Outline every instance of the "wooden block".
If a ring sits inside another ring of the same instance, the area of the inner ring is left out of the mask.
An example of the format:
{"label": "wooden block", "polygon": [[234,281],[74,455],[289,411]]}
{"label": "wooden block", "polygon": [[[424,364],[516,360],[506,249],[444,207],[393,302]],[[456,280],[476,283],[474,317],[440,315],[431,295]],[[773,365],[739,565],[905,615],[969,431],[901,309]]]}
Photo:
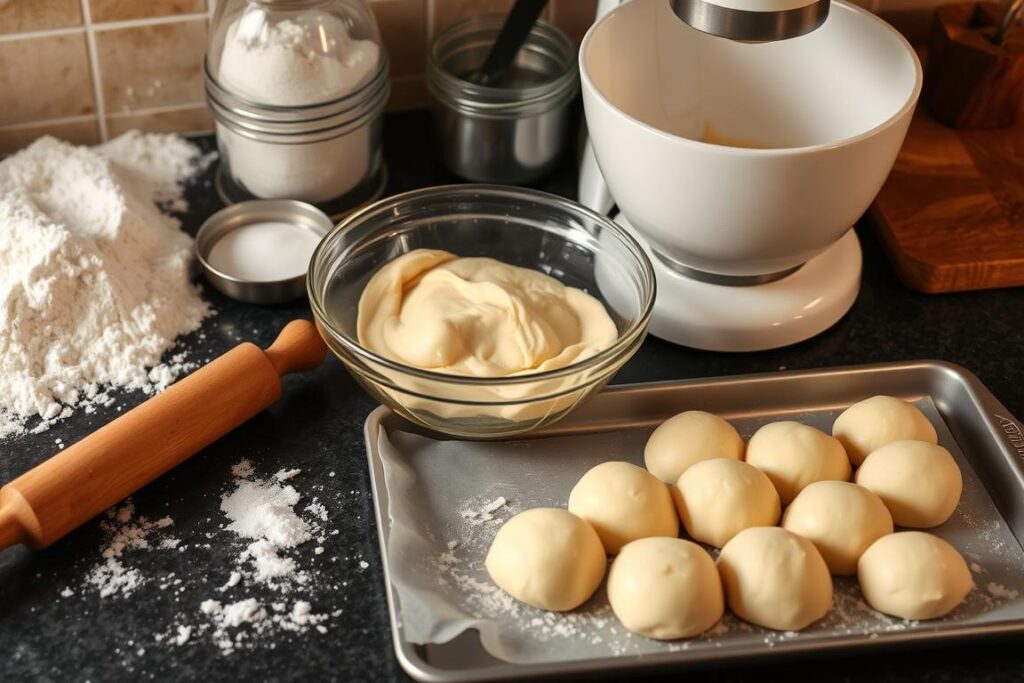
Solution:
{"label": "wooden block", "polygon": [[1005,10],[995,3],[984,2],[942,6],[936,9],[929,44],[929,62],[925,80],[924,97],[934,117],[947,125],[957,128],[993,128],[1010,126],[1017,120],[1024,98],[1024,29],[1016,27],[1008,32],[1006,41],[999,45],[993,43]]}
{"label": "wooden block", "polygon": [[923,107],[919,107],[893,170],[871,209],[881,240],[902,281],[921,292],[944,292],[1017,286],[1024,285],[1024,120],[1019,120],[1013,127],[990,130],[955,130],[935,121]]}

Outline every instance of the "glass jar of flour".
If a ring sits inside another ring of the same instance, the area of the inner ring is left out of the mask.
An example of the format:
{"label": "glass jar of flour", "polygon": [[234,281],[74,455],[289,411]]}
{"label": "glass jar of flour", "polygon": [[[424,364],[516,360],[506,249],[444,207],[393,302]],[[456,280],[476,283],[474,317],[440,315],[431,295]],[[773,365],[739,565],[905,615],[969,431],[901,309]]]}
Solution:
{"label": "glass jar of flour", "polygon": [[217,177],[217,188],[225,202],[235,202],[255,197],[295,199],[313,203],[331,215],[340,215],[380,195],[386,179],[381,157],[381,112],[389,94],[387,59],[373,15],[364,0],[223,0],[218,3],[210,33],[204,72],[207,100],[214,114],[221,164]]}

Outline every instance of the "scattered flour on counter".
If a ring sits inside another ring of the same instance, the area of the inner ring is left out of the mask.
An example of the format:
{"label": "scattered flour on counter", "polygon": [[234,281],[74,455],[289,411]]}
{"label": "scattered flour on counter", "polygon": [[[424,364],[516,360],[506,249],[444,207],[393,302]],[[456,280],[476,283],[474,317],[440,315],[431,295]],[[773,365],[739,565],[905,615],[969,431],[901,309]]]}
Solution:
{"label": "scattered flour on counter", "polygon": [[179,647],[184,645],[189,642],[192,632],[192,628],[188,626],[179,626],[176,631],[176,635],[173,642]]}
{"label": "scattered flour on counter", "polygon": [[[187,627],[190,643],[207,636],[226,655],[240,649],[255,647],[268,641],[272,648],[274,635],[281,632],[304,633],[314,627],[318,633],[327,633],[330,615],[316,613],[308,600],[295,600],[290,607],[285,601],[265,599],[270,593],[287,594],[300,589],[314,589],[315,575],[300,565],[297,548],[314,538],[323,539],[326,535],[320,523],[328,519],[328,509],[316,499],[302,510],[311,516],[306,520],[296,511],[302,497],[293,486],[284,483],[301,473],[296,469],[282,470],[269,479],[258,478],[251,461],[243,459],[232,466],[233,488],[222,497],[220,508],[229,522],[224,528],[241,538],[251,540],[239,554],[237,564],[224,585],[216,590],[220,593],[232,592],[244,582],[247,591],[260,593],[260,597],[249,595],[231,602],[213,598],[202,601],[197,608],[206,621],[198,624],[178,624],[174,627],[178,633]],[[177,643],[173,632],[157,634],[156,641]],[[312,549],[313,556],[322,554],[322,546]],[[188,619],[187,615],[179,615],[179,619]]]}
{"label": "scattered flour on counter", "polygon": [[283,551],[304,543],[312,538],[310,525],[297,514],[294,508],[301,496],[293,486],[284,484],[276,479],[264,480],[255,478],[251,463],[244,459],[232,468],[235,479],[235,489],[222,498],[221,509],[230,521],[226,528],[245,538],[253,540],[243,552],[240,559],[249,561],[253,580],[259,583],[269,583],[272,587],[288,590],[292,583],[302,584],[308,582],[308,575],[297,568],[295,558],[281,555]]}
{"label": "scattered flour on counter", "polygon": [[135,517],[135,508],[131,499],[127,499],[120,505],[107,511],[99,526],[106,539],[100,553],[101,559],[86,576],[86,586],[98,590],[100,597],[104,598],[116,595],[128,596],[146,582],[146,577],[136,568],[126,565],[124,556],[128,551],[167,548],[168,541],[175,541],[171,547],[176,548],[181,541],[166,537],[154,546],[149,537],[155,532],[164,530],[174,525],[173,518],[166,516],[156,520],[151,520],[144,516]]}
{"label": "scattered flour on counter", "polygon": [[1012,600],[1018,598],[1020,594],[1017,590],[1005,587],[1001,584],[993,582],[989,582],[986,586],[986,589],[990,595],[996,598],[1007,600]]}
{"label": "scattered flour on counter", "polygon": [[207,618],[208,622],[198,627],[178,627],[179,633],[182,628],[188,628],[190,634],[198,630],[202,634],[209,632],[210,638],[223,654],[230,654],[237,649],[255,644],[260,637],[266,637],[276,631],[304,633],[313,625],[321,633],[327,632],[322,623],[328,619],[328,615],[314,613],[310,602],[297,600],[289,610],[284,602],[275,602],[265,605],[252,597],[226,604],[216,600],[205,600],[199,606],[199,612]]}
{"label": "scattered flour on counter", "polygon": [[181,184],[206,162],[197,148],[176,135],[129,133],[98,148],[77,147],[48,136],[0,162],[0,438],[24,432],[30,419],[40,418],[36,431],[95,403],[105,405],[111,400],[102,388],[108,386],[151,391],[162,389],[190,366],[181,353],[162,366],[161,359],[181,335],[196,329],[210,310],[191,281],[192,238],[180,230],[178,221],[162,213],[156,204],[181,205]]}
{"label": "scattered flour on counter", "polygon": [[[321,543],[338,530],[325,530],[323,525],[330,517],[327,506],[316,498],[303,508],[300,492],[275,477],[259,478],[251,461],[243,459],[231,467],[231,486],[220,501],[226,521],[219,532],[196,531],[184,540],[169,534],[177,526],[171,516],[149,517],[138,514],[131,498],[108,510],[98,524],[103,535],[99,561],[91,567],[82,586],[81,595],[149,601],[160,590],[183,609],[152,635],[153,642],[175,648],[212,642],[225,656],[241,649],[274,648],[281,634],[330,633],[330,620],[341,615],[342,609],[327,613],[316,610],[316,596],[325,586],[315,569],[325,548],[308,542],[315,538]],[[155,569],[142,569],[147,563],[132,564],[134,553],[168,551],[203,554],[212,547],[209,542],[195,541],[200,535],[226,548],[239,547],[238,554],[223,582],[207,578],[221,573],[223,567],[204,567],[198,579],[167,573],[154,574]],[[184,603],[195,589],[208,591],[198,603]],[[59,593],[62,598],[76,596],[76,592],[67,587]],[[289,479],[294,479],[300,471],[288,469]]]}
{"label": "scattered flour on counter", "polygon": [[280,470],[274,477],[279,481],[287,481],[292,479],[301,473],[301,469],[290,469],[286,470]]}
{"label": "scattered flour on counter", "polygon": [[499,497],[479,508],[471,507],[465,507],[460,512],[460,516],[474,526],[497,520],[496,512],[507,505],[508,501],[503,497]]}

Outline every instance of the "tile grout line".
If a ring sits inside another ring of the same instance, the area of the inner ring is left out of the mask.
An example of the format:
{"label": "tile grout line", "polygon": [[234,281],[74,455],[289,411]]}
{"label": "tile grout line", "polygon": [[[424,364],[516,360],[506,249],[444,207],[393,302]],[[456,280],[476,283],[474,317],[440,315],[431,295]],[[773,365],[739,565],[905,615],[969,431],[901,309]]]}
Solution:
{"label": "tile grout line", "polygon": [[100,139],[103,143],[108,140],[108,135],[99,64],[95,36],[91,22],[91,14],[88,0],[80,0],[81,10],[87,45],[87,49],[92,75],[92,80]]}
{"label": "tile grout line", "polygon": [[85,32],[85,27],[80,25],[68,27],[36,30],[4,34],[0,35],[0,42],[10,42],[20,40],[26,40],[40,38],[65,36]]}
{"label": "tile grout line", "polygon": [[190,21],[209,19],[209,11],[205,11],[197,13],[193,13],[170,15],[158,17],[151,17],[114,21],[92,24],[90,25],[94,31],[104,31],[155,26],[173,23],[184,23]]}
{"label": "tile grout line", "polygon": [[94,31],[102,31],[144,27],[202,19],[211,20],[213,13],[213,4],[209,5],[210,9],[199,13],[193,13],[104,22],[95,23],[86,17],[88,0],[81,3],[83,15],[83,25],[0,34],[0,43],[39,38],[55,37],[87,32],[90,28]]}
{"label": "tile grout line", "polygon": [[133,116],[168,113],[198,108],[205,108],[207,105],[205,101],[198,101],[179,104],[167,105],[152,107],[145,107],[123,111],[111,112],[106,115],[110,118],[127,118]]}
{"label": "tile grout line", "polygon": [[88,122],[96,119],[96,114],[85,114],[40,120],[28,122],[13,123],[0,126],[0,131],[10,131],[19,130],[42,126],[57,125]]}

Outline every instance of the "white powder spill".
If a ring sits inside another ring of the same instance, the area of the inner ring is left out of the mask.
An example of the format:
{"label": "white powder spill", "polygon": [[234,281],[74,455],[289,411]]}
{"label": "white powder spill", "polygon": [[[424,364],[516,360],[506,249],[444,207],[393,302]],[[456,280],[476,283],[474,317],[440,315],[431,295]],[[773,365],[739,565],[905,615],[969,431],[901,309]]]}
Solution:
{"label": "white powder spill", "polygon": [[[316,610],[316,594],[325,587],[310,562],[325,551],[322,545],[314,547],[310,540],[336,534],[337,530],[325,530],[322,524],[329,519],[329,507],[315,498],[304,507],[301,493],[275,476],[261,480],[249,460],[240,460],[231,469],[232,487],[221,499],[221,509],[227,519],[220,532],[194,532],[185,541],[169,534],[176,526],[171,516],[150,518],[139,514],[131,498],[107,511],[99,525],[104,537],[98,561],[89,571],[82,587],[83,596],[96,595],[103,599],[148,599],[144,589],[169,592],[177,603],[185,593],[203,589],[209,597],[177,613],[152,636],[154,642],[173,648],[213,643],[224,655],[242,649],[273,648],[281,634],[329,633],[329,620],[342,614],[340,610],[327,614]],[[153,563],[139,563],[136,553],[205,551],[212,547],[208,541],[239,548],[237,558],[229,568],[207,567],[200,578],[178,577],[173,572],[154,575]],[[207,582],[207,575],[227,576],[219,588],[217,582]],[[74,596],[76,592],[66,587],[60,594],[63,599]],[[295,478],[301,471],[289,468],[286,480]]]}
{"label": "white powder spill", "polygon": [[190,640],[192,632],[192,628],[188,626],[179,626],[177,629],[176,635],[174,639],[174,644],[178,646],[183,646]]}
{"label": "white powder spill", "polygon": [[[225,529],[250,542],[239,554],[236,566],[219,592],[227,592],[244,583],[247,589],[260,592],[263,597],[271,593],[285,594],[314,588],[316,576],[301,564],[300,546],[315,537],[323,538],[327,535],[320,523],[328,519],[328,508],[315,499],[302,510],[310,515],[306,520],[297,511],[302,497],[294,487],[285,483],[301,473],[298,469],[282,470],[269,479],[257,479],[253,463],[244,459],[232,466],[233,488],[222,497],[220,508],[228,520]],[[313,627],[320,634],[328,632],[326,624],[329,615],[316,613],[310,600],[298,599],[289,607],[286,602],[264,599],[250,595],[231,602],[211,598],[201,602],[198,611],[206,621],[188,626],[191,640],[198,638],[211,640],[224,654],[270,642],[271,647],[276,634],[283,632],[304,633]],[[313,549],[314,556],[323,552],[322,546]],[[158,633],[158,641],[167,637]],[[179,619],[187,619],[188,615],[179,615]],[[177,624],[179,631],[186,624]]]}
{"label": "white powder spill", "polygon": [[1017,590],[1008,588],[998,583],[991,582],[986,585],[986,589],[990,595],[996,598],[1009,600],[1019,598],[1019,593]]}
{"label": "white powder spill", "polygon": [[301,469],[289,469],[285,470],[280,470],[274,477],[279,481],[287,481],[293,478],[301,473]]}
{"label": "white powder spill", "polygon": [[508,501],[503,497],[499,497],[480,507],[467,506],[460,510],[460,516],[474,526],[497,520],[496,512],[507,505]]}
{"label": "white powder spill", "polygon": [[282,556],[282,552],[312,539],[310,527],[293,509],[301,497],[294,487],[282,483],[276,479],[269,480],[251,479],[254,473],[250,462],[244,460],[233,467],[236,489],[224,496],[220,507],[230,521],[226,528],[245,538],[254,539],[240,556],[251,564],[252,579],[259,583],[267,583],[284,590],[290,589],[292,583],[304,584],[308,581],[307,573],[298,570],[294,557]]}
{"label": "white powder spill", "polygon": [[291,485],[283,485],[275,481],[240,480],[236,490],[222,498],[221,509],[231,521],[227,528],[243,537],[266,540],[282,548],[291,547],[310,539],[309,527],[292,508],[301,497]]}
{"label": "white powder spill", "polygon": [[251,647],[277,632],[305,633],[314,625],[319,633],[327,633],[327,628],[321,624],[328,619],[328,614],[314,614],[311,603],[297,600],[289,609],[284,602],[273,602],[267,605],[251,597],[232,603],[224,603],[214,600],[203,601],[199,606],[199,612],[206,617],[207,622],[197,627],[179,627],[179,634],[181,628],[188,628],[190,635],[197,631],[204,636],[208,634],[213,643],[227,656],[236,650]]}
{"label": "white powder spill", "polygon": [[100,524],[105,540],[100,552],[101,560],[87,573],[86,586],[98,591],[101,598],[117,595],[127,596],[144,584],[147,580],[138,569],[125,564],[125,555],[130,551],[151,549],[156,547],[165,548],[168,541],[175,540],[173,547],[178,545],[178,539],[163,538],[155,547],[150,541],[151,534],[171,527],[174,523],[172,518],[166,516],[156,520],[151,520],[143,516],[136,517],[134,504],[129,498],[119,506],[108,510]]}
{"label": "white powder spill", "polygon": [[164,365],[160,360],[181,335],[196,329],[209,310],[191,281],[192,238],[180,230],[178,221],[160,212],[156,204],[181,202],[180,183],[197,172],[202,162],[199,149],[177,136],[134,132],[96,148],[76,147],[47,136],[0,162],[0,438],[24,432],[32,418],[40,419],[31,431],[41,431],[80,408],[88,412],[112,401],[103,388],[110,386],[152,392],[163,388],[191,366],[180,352]]}

